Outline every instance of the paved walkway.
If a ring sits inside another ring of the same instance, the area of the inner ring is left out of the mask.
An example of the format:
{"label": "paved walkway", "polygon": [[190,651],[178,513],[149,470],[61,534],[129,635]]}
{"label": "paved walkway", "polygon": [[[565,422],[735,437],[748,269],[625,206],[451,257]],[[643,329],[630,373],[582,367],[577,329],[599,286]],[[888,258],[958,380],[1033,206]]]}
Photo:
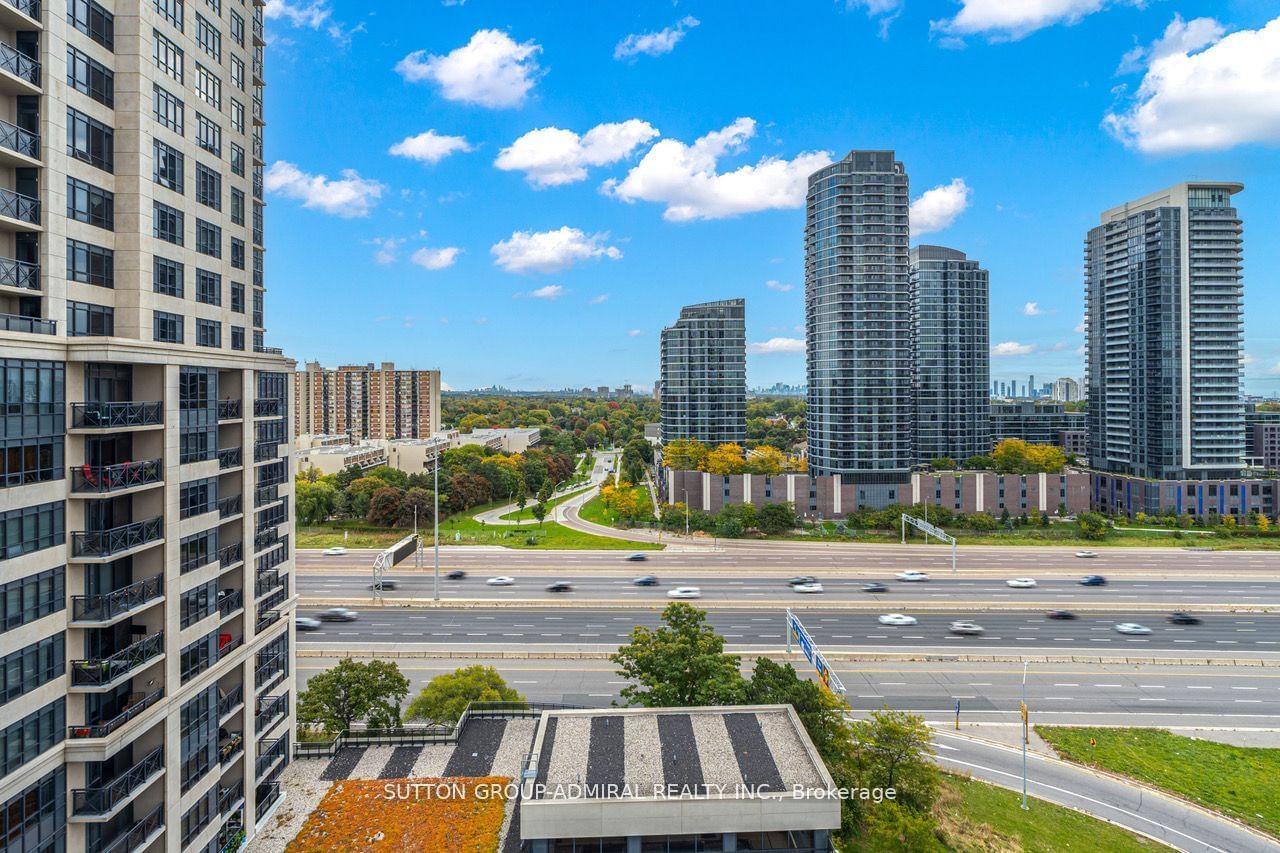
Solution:
{"label": "paved walkway", "polygon": [[[594,466],[587,484],[579,483],[553,493],[550,500],[581,492],[582,503],[590,499],[605,480],[615,460],[616,454],[608,451],[601,451],[594,454]],[[498,526],[528,524],[535,520],[531,517],[524,519],[505,519],[501,517],[521,509],[515,502],[474,515],[474,519],[484,524]],[[559,520],[553,512],[560,507],[557,505],[547,517],[551,520]],[[537,500],[530,500],[526,505],[527,510]]]}

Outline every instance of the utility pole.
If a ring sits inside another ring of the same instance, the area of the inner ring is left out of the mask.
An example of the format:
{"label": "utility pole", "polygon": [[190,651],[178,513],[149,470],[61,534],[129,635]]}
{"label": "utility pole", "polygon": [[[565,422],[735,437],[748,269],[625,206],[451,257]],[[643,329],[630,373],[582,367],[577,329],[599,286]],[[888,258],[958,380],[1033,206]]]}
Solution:
{"label": "utility pole", "polygon": [[1028,721],[1028,709],[1026,703],[1026,682],[1028,662],[1024,660],[1024,666],[1022,684],[1022,697],[1020,703],[1020,713],[1023,724],[1023,742],[1022,746],[1023,784],[1021,808],[1025,811],[1029,809],[1027,797],[1027,747],[1029,742]]}

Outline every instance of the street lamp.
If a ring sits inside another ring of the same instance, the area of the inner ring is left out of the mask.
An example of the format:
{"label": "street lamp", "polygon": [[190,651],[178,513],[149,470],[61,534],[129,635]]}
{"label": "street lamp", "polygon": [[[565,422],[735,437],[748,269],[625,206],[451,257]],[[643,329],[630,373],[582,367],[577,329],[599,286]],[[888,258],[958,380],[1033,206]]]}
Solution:
{"label": "street lamp", "polygon": [[1024,661],[1022,684],[1022,697],[1020,703],[1020,713],[1023,724],[1023,742],[1022,747],[1023,783],[1021,809],[1028,810],[1027,789],[1027,748],[1029,740],[1028,723],[1028,711],[1026,703],[1026,683],[1028,662]]}
{"label": "street lamp", "polygon": [[688,493],[687,489],[683,489],[684,501],[686,509],[685,516],[686,514],[686,537],[690,536],[690,512],[688,498]]}

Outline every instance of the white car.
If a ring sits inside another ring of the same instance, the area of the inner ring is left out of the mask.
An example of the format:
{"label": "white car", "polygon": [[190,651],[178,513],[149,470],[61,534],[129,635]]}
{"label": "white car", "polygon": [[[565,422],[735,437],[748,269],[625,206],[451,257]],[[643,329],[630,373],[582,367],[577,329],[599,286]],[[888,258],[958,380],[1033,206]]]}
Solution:
{"label": "white car", "polygon": [[507,586],[515,584],[515,578],[508,576],[496,576],[486,580],[486,584],[494,586]]}
{"label": "white car", "polygon": [[1113,627],[1117,632],[1127,635],[1138,635],[1143,636],[1152,634],[1152,629],[1137,623],[1118,623]]}
{"label": "white car", "polygon": [[337,546],[324,549],[322,553],[325,556],[338,556],[345,555],[347,551],[346,547]]}
{"label": "white car", "polygon": [[824,589],[822,584],[818,582],[812,582],[794,585],[792,588],[795,593],[823,593]]}
{"label": "white car", "polygon": [[675,599],[697,599],[701,597],[701,593],[700,588],[696,587],[683,586],[674,588],[668,591],[667,597]]}
{"label": "white car", "polygon": [[884,614],[878,617],[879,624],[893,626],[908,626],[917,624],[916,618],[908,615],[897,613],[891,613],[889,614]]}
{"label": "white car", "polygon": [[927,573],[913,570],[907,570],[896,575],[896,580],[904,582],[924,582],[929,580],[929,576]]}
{"label": "white car", "polygon": [[984,633],[984,628],[973,621],[967,620],[958,620],[951,623],[949,629],[951,633],[961,635],[980,635]]}
{"label": "white car", "polygon": [[1076,552],[1075,556],[1079,558],[1094,558],[1098,555],[1094,552],[1090,551],[1080,551]]}
{"label": "white car", "polygon": [[1031,578],[1016,578],[1005,581],[1007,586],[1013,588],[1033,588],[1037,586],[1037,584],[1035,580]]}

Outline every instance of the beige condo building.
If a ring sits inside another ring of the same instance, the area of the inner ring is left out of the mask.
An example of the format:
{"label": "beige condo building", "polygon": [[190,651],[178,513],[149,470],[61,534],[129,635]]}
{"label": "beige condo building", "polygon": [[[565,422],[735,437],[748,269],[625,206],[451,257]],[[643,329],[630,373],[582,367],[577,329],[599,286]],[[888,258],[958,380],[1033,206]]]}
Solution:
{"label": "beige condo building", "polygon": [[292,658],[290,376],[295,365],[263,340],[263,3],[257,0],[0,0],[0,441],[0,847],[8,851],[234,851],[281,797],[277,779],[289,757],[294,705]]}
{"label": "beige condo building", "polygon": [[398,370],[393,363],[344,365],[334,369],[324,368],[317,362],[306,362],[304,369],[293,374],[294,414],[294,435],[346,435],[355,440],[429,439],[440,430],[441,390],[440,370]]}

